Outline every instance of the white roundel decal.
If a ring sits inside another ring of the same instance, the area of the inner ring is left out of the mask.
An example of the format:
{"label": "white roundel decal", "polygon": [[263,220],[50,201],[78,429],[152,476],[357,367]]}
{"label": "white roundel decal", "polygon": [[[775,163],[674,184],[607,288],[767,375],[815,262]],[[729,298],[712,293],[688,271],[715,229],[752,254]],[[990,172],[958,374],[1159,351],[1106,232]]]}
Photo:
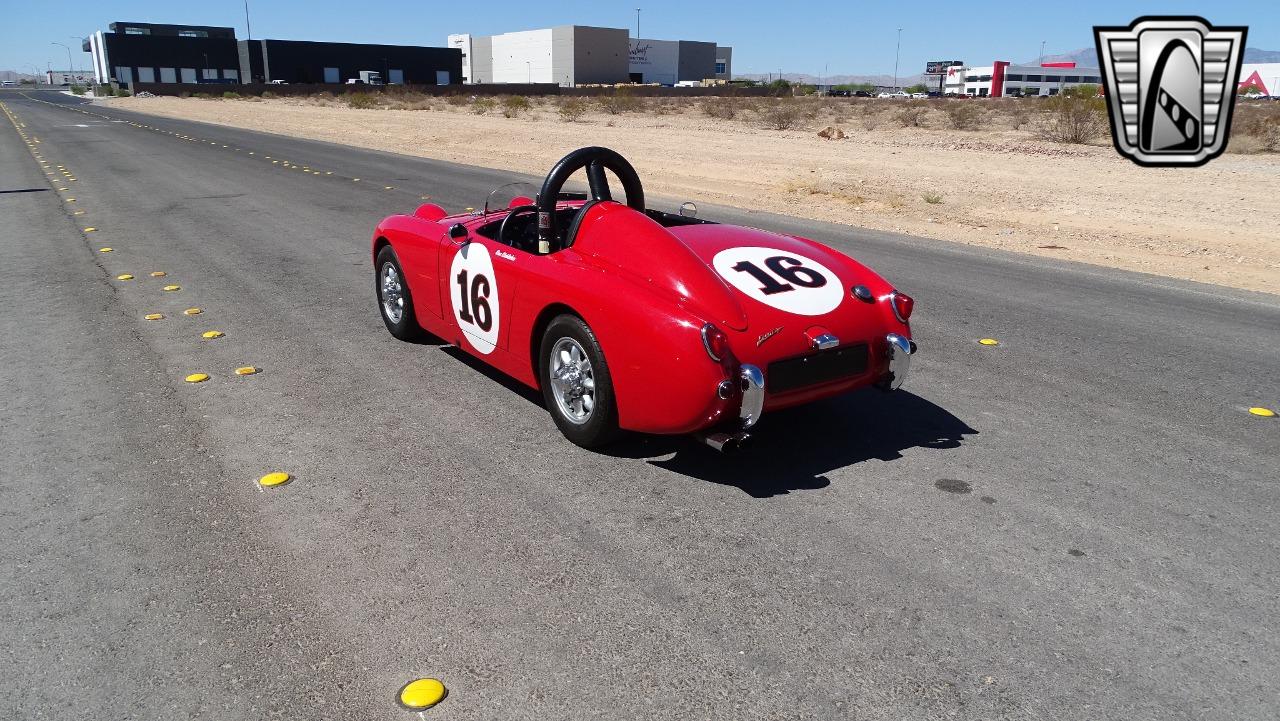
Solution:
{"label": "white roundel decal", "polygon": [[719,275],[743,293],[760,302],[783,311],[800,315],[815,316],[827,313],[839,306],[846,294],[836,274],[816,261],[805,256],[773,248],[759,247],[737,247],[724,250],[714,256],[712,264]]}
{"label": "white roundel decal", "polygon": [[487,354],[494,350],[498,339],[500,319],[499,296],[491,257],[486,247],[477,241],[463,245],[454,257],[450,271],[451,300],[455,318],[468,343],[480,353]]}

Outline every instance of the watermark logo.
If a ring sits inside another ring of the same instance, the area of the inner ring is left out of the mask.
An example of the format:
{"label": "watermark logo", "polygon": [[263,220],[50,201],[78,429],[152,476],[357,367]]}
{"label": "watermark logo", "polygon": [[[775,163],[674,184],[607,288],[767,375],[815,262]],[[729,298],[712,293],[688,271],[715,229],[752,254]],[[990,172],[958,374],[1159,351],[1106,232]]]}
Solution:
{"label": "watermark logo", "polygon": [[1114,143],[1118,151],[1142,166],[1200,166],[1224,152],[1236,95],[1247,27],[1214,27],[1200,17],[1147,17],[1138,18],[1129,27],[1094,27]]}

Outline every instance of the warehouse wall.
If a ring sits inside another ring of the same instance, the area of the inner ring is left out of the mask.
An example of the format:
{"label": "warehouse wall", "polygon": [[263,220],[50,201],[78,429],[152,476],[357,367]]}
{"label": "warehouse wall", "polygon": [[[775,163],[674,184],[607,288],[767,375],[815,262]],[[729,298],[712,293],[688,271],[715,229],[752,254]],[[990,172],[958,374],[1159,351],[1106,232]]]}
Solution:
{"label": "warehouse wall", "polygon": [[628,49],[628,31],[623,29],[581,26],[571,26],[574,32],[573,43],[572,73],[556,78],[563,83],[566,77],[572,78],[575,84],[627,82],[629,70]]}
{"label": "warehouse wall", "polygon": [[542,83],[555,82],[552,54],[553,38],[553,28],[508,33],[491,37],[492,83],[522,83],[527,82]]}
{"label": "warehouse wall", "polygon": [[714,43],[693,41],[679,41],[679,61],[677,73],[677,81],[698,81],[715,77],[716,47]]}

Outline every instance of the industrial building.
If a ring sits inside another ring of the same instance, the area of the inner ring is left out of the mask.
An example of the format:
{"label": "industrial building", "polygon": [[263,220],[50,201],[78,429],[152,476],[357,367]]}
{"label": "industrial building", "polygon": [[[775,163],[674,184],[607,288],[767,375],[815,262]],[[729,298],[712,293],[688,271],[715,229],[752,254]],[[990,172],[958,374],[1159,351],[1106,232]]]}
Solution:
{"label": "industrial building", "polygon": [[88,70],[48,70],[45,74],[45,80],[46,84],[53,86],[88,85],[93,81],[93,73]]}
{"label": "industrial building", "polygon": [[1246,63],[1241,65],[1240,81],[1238,88],[1240,94],[1243,95],[1251,91],[1265,96],[1274,97],[1280,96],[1280,63]]}
{"label": "industrial building", "polygon": [[84,42],[84,51],[92,53],[94,81],[130,87],[136,82],[145,83],[343,83],[364,71],[378,71],[386,82],[447,85],[462,82],[461,57],[456,49],[424,47],[280,40],[236,40],[234,28],[119,22],[111,23],[107,32],[97,31]]}
{"label": "industrial building", "polygon": [[950,95],[966,95],[979,97],[1030,96],[1044,96],[1055,95],[1066,88],[1084,84],[1101,85],[1101,72],[1095,68],[1078,68],[1074,62],[1044,63],[1037,65],[1016,65],[1006,61],[995,61],[992,66],[973,67],[967,66],[957,66],[949,67],[943,83],[943,93]]}
{"label": "industrial building", "polygon": [[665,85],[719,78],[728,80],[732,75],[732,49],[709,42],[670,40],[632,39],[626,29],[567,25],[542,29],[513,32],[490,36],[455,34],[448,36],[448,46],[462,53],[462,76],[465,82],[475,84],[510,83],[553,83],[566,87],[585,84],[650,83]]}

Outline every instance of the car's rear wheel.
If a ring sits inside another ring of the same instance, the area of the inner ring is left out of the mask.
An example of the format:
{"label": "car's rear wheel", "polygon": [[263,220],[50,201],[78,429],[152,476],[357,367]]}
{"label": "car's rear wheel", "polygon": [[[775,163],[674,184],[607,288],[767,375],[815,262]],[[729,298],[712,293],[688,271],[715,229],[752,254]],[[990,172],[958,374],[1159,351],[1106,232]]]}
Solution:
{"label": "car's rear wheel", "polygon": [[378,252],[375,262],[375,282],[380,313],[389,332],[396,338],[407,341],[417,340],[423,337],[423,331],[417,323],[412,300],[404,274],[393,248],[388,244]]}
{"label": "car's rear wheel", "polygon": [[540,346],[539,378],[547,408],[561,431],[571,442],[586,448],[596,448],[607,444],[618,436],[617,407],[610,375],[601,347],[588,325],[576,316],[565,314],[554,318],[544,333]]}

